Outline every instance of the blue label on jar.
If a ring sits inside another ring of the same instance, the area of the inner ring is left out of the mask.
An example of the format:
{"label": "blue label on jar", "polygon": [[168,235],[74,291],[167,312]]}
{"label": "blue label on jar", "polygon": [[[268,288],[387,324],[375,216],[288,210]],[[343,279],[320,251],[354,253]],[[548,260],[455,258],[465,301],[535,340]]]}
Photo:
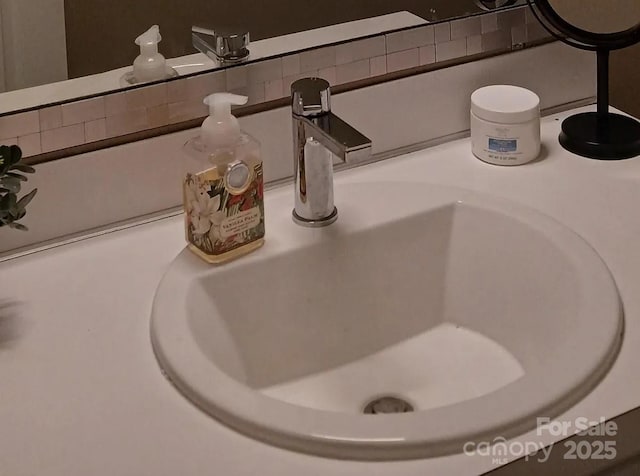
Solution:
{"label": "blue label on jar", "polygon": [[517,151],[517,139],[509,139],[509,140],[489,138],[489,147],[488,147],[490,151],[504,153],[513,152]]}

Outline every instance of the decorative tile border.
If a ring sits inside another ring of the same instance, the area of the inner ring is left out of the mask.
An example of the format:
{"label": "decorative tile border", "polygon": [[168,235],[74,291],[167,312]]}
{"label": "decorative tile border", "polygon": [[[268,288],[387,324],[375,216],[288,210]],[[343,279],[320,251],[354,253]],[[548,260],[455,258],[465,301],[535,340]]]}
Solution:
{"label": "decorative tile border", "polygon": [[377,36],[319,48],[285,56],[237,66],[222,70],[78,101],[0,117],[0,144],[19,144],[25,156],[33,156],[199,118],[209,114],[202,101],[205,96],[214,92],[228,91],[249,96],[252,105],[289,96],[291,83],[300,78],[311,76],[321,76],[334,85],[340,85],[404,70],[473,56],[479,54],[519,49],[549,36],[525,6],[436,24],[429,24]]}

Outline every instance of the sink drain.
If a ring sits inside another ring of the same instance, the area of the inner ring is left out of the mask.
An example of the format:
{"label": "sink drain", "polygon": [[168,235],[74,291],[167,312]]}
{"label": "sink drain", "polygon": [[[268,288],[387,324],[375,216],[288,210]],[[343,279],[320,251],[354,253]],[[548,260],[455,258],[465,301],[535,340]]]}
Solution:
{"label": "sink drain", "polygon": [[382,396],[384,397],[379,397],[369,402],[365,407],[363,411],[364,414],[384,414],[405,413],[412,412],[414,409],[412,405],[406,401],[397,397],[391,396]]}

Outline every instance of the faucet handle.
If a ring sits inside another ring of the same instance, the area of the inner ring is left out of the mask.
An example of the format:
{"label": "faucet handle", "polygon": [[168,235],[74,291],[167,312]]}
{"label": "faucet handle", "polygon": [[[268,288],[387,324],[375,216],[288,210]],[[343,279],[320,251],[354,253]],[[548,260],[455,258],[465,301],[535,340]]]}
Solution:
{"label": "faucet handle", "polygon": [[296,80],[291,86],[292,102],[292,111],[294,115],[308,117],[313,117],[325,114],[331,112],[330,99],[330,86],[329,82],[321,78],[313,77]]}

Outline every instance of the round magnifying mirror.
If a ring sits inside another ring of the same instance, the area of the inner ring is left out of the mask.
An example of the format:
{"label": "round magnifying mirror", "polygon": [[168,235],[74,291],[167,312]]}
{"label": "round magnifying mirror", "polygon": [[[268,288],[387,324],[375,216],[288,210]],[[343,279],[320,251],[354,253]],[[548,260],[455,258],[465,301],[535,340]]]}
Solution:
{"label": "round magnifying mirror", "polygon": [[548,0],[550,5],[559,16],[569,23],[582,30],[599,34],[609,34],[621,32],[637,27],[640,20],[640,1],[634,0]]}
{"label": "round magnifying mirror", "polygon": [[543,26],[556,38],[574,47],[597,52],[598,88],[597,112],[577,114],[566,119],[563,123],[559,140],[565,149],[585,157],[610,160],[624,159],[640,155],[640,122],[632,118],[609,112],[609,52],[640,42],[640,0],[527,0],[533,12]]}

